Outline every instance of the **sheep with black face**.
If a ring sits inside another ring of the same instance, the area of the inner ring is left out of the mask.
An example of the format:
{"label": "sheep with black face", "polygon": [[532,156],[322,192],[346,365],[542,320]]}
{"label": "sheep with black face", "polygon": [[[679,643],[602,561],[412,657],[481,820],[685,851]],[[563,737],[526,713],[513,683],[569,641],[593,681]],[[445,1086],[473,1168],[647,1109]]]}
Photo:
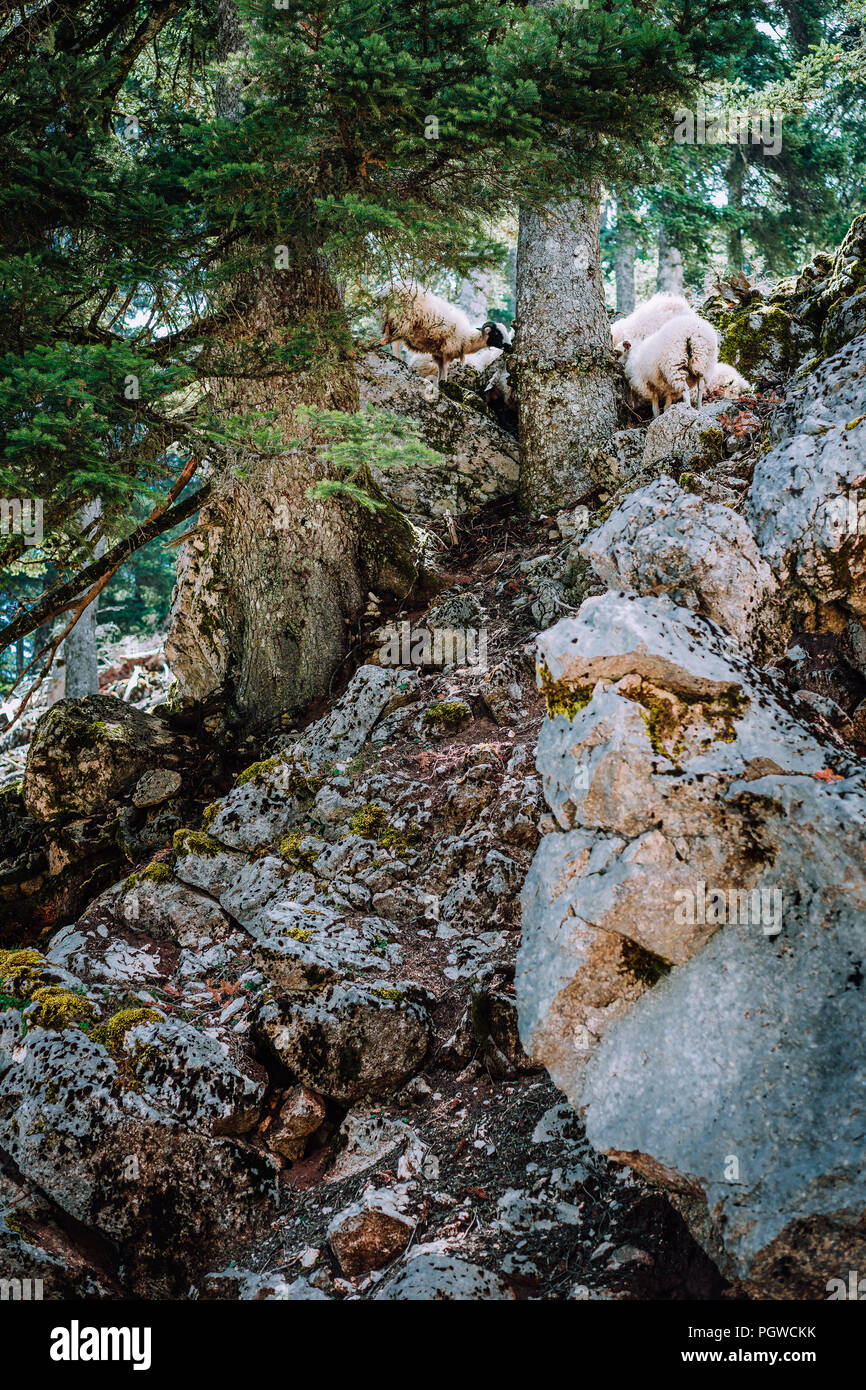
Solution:
{"label": "sheep with black face", "polygon": [[451,361],[464,361],[466,356],[488,348],[504,348],[506,340],[500,326],[488,320],[479,328],[474,328],[464,311],[426,290],[417,281],[391,282],[383,288],[378,297],[382,312],[383,342],[392,346],[395,355],[399,355],[399,343],[404,342],[415,353],[430,355],[436,365],[439,380],[446,379]]}

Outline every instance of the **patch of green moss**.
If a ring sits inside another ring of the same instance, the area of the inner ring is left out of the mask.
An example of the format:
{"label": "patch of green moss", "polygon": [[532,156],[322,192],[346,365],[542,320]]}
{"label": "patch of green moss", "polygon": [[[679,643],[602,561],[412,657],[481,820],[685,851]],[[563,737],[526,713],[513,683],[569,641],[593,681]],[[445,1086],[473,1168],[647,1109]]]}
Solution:
{"label": "patch of green moss", "polygon": [[168,866],[160,862],[152,862],[139,871],[130,874],[124,882],[121,891],[125,893],[143,881],[159,883],[173,881],[174,876]]}
{"label": "patch of green moss", "polygon": [[173,853],[178,857],[185,855],[195,855],[208,858],[215,857],[224,851],[222,846],[204,832],[188,829],[182,829],[175,832],[173,839]]}
{"label": "patch of green moss", "polygon": [[162,1021],[162,1015],[152,1008],[143,1007],[121,1009],[103,1024],[93,1029],[92,1035],[116,1061],[123,1057],[123,1046],[126,1035],[133,1027],[143,1024]]}
{"label": "patch of green moss", "polygon": [[296,830],[286,834],[279,839],[278,850],[279,856],[286,862],[297,867],[312,867],[317,855],[311,852],[302,850],[301,847],[307,832]]}
{"label": "patch of green moss", "polygon": [[281,758],[274,757],[269,759],[255,762],[239,774],[234,785],[238,787],[255,781],[280,766]]}
{"label": "patch of green moss", "polygon": [[[747,377],[751,377],[761,363],[770,360],[783,368],[793,368],[799,355],[794,339],[794,321],[790,313],[777,304],[751,304],[733,312],[721,326],[722,336],[721,358],[735,366]],[[771,350],[774,343],[776,351]]]}
{"label": "patch of green moss", "polygon": [[31,1002],[37,1006],[29,1021],[47,1028],[62,1029],[73,1026],[89,1025],[98,1015],[96,1008],[89,1000],[70,990],[54,985],[48,985],[37,989],[32,993]]}
{"label": "patch of green moss", "polygon": [[411,825],[402,831],[389,824],[379,838],[379,844],[399,856],[408,855],[416,848],[419,841],[423,839],[423,833],[417,825]]}
{"label": "patch of green moss", "polygon": [[376,839],[387,828],[387,812],[384,807],[375,803],[367,803],[356,811],[348,821],[349,832],[371,839]]}
{"label": "patch of green moss", "polygon": [[466,704],[461,701],[434,702],[426,709],[422,718],[423,725],[430,730],[442,732],[455,729],[469,717],[471,712]]}
{"label": "patch of green moss", "polygon": [[648,988],[652,988],[663,978],[670,973],[671,966],[661,957],[629,939],[624,939],[622,949],[621,962],[618,973],[626,973]]}
{"label": "patch of green moss", "polygon": [[672,707],[661,701],[652,701],[642,715],[653,751],[658,755],[676,762],[684,750],[684,745],[681,740],[676,740],[670,751],[665,747],[664,741],[666,737],[670,739],[676,728],[676,721],[672,711]]}
{"label": "patch of green moss", "polygon": [[32,998],[33,992],[45,984],[44,973],[49,964],[40,952],[32,949],[0,950],[0,983],[6,984],[13,994],[25,1001]]}
{"label": "patch of green moss", "polygon": [[392,987],[375,987],[372,992],[378,997],[386,1001],[403,1002],[406,996],[403,991]]}
{"label": "patch of green moss", "polygon": [[204,811],[202,817],[202,829],[206,832],[210,827],[221,808],[219,803],[215,802],[207,806]]}
{"label": "patch of green moss", "polygon": [[546,662],[537,667],[537,681],[545,700],[549,716],[553,718],[561,715],[571,721],[577,713],[588,705],[592,698],[594,686],[588,684],[572,687],[563,681],[554,681]]}

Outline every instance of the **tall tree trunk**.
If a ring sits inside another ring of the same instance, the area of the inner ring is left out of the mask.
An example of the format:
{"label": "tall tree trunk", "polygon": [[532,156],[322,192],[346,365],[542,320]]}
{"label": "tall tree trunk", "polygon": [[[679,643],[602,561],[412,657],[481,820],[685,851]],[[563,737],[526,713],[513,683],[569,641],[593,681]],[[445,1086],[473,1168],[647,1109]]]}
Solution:
{"label": "tall tree trunk", "polygon": [[[98,599],[88,606],[63,643],[65,662],[65,695],[71,699],[99,693],[96,634]],[[81,526],[84,531],[97,520],[102,511],[100,499],[95,500],[82,509],[79,516]],[[104,551],[106,541],[102,537],[93,551],[97,560]]]}
{"label": "tall tree trunk", "polygon": [[683,286],[683,263],[680,249],[664,221],[659,228],[658,245],[657,291],[678,294],[682,294]]}
{"label": "tall tree trunk", "polygon": [[[299,405],[350,411],[358,408],[358,385],[340,295],[329,277],[324,258],[313,249],[297,250],[289,267],[276,270],[275,248],[248,248],[250,269],[231,289],[237,313],[223,345],[253,358],[298,332],[309,334],[317,349],[309,367],[262,379],[253,376],[223,377],[211,385],[215,404],[223,415],[268,409],[292,445],[275,458],[243,453],[231,456],[213,482],[212,493],[178,559],[178,579],[173,597],[167,653],[182,694],[201,699],[220,692],[245,728],[264,728],[282,714],[296,712],[327,691],[329,682],[348,652],[350,630],[363,611],[370,588],[403,598],[412,590],[418,571],[417,542],[408,521],[392,507],[374,514],[344,499],[316,500],[309,496],[311,485],[326,475],[312,429],[298,415]],[[244,44],[233,2],[220,0],[221,52],[228,54]],[[233,119],[240,109],[238,94],[227,83],[218,96],[219,112]]]}
{"label": "tall tree trunk", "polygon": [[522,508],[539,513],[579,501],[595,486],[594,449],[609,445],[615,427],[617,406],[611,362],[611,339],[600,265],[598,188],[592,187],[584,200],[574,199],[559,209],[540,212],[521,210],[518,253],[517,329],[513,367],[516,373],[519,399],[520,463],[520,500]]}
{"label": "tall tree trunk", "polygon": [[745,161],[738,145],[733,145],[726,172],[726,179],[728,195],[728,211],[729,217],[726,234],[727,250],[727,270],[730,275],[743,269],[743,234],[740,219],[742,211],[746,169]]}
{"label": "tall tree trunk", "polygon": [[635,231],[625,200],[621,198],[617,200],[617,219],[614,266],[616,289],[616,310],[618,317],[624,317],[632,313],[636,305],[635,286]]}
{"label": "tall tree trunk", "polygon": [[510,246],[508,254],[508,281],[510,294],[513,309],[516,309],[517,291],[517,265],[518,255],[517,246]]}

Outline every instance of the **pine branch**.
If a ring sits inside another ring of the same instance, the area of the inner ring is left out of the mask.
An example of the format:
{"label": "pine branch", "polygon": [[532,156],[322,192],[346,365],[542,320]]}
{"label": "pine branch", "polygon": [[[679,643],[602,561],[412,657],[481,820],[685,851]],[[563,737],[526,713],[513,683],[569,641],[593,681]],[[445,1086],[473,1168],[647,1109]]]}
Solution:
{"label": "pine branch", "polygon": [[178,524],[202,506],[210,491],[210,484],[206,483],[196,492],[174,506],[170,505],[192,476],[192,471],[189,465],[163,503],[137,528],[98,560],[94,561],[63,584],[57,585],[41,598],[39,602],[16,617],[0,631],[0,652],[32,632],[42,624],[67,611],[74,610],[77,618],[123,564],[139,549],[153,539]]}

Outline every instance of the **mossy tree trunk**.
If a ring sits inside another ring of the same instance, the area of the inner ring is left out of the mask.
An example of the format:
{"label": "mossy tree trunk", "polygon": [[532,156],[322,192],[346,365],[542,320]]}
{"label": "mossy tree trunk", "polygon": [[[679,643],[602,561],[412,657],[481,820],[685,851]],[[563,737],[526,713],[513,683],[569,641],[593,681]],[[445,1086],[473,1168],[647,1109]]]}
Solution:
{"label": "mossy tree trunk", "polygon": [[523,509],[539,513],[578,502],[596,486],[593,451],[609,445],[616,424],[617,402],[608,313],[605,306],[600,260],[598,188],[593,186],[583,199],[574,199],[556,210],[521,211],[517,271],[517,328],[513,366],[518,382],[520,447],[520,499]]}
{"label": "mossy tree trunk", "polygon": [[[344,661],[369,589],[403,598],[413,589],[417,569],[416,536],[407,521],[392,506],[375,513],[345,499],[317,500],[309,495],[314,483],[326,475],[311,427],[298,415],[298,406],[354,411],[358,406],[358,384],[341,296],[316,248],[294,248],[285,269],[275,247],[247,248],[245,273],[230,286],[233,329],[225,334],[219,350],[250,361],[250,372],[217,377],[212,384],[213,401],[222,417],[250,411],[271,411],[289,446],[276,456],[237,451],[222,461],[209,500],[179,558],[167,650],[181,693],[199,699],[220,693],[243,726],[262,729],[325,694],[337,667]],[[225,55],[244,45],[233,0],[220,0],[221,53]],[[256,371],[272,349],[297,348],[297,358],[274,376]],[[219,112],[231,119],[239,109],[238,94],[227,84],[217,93]]]}

